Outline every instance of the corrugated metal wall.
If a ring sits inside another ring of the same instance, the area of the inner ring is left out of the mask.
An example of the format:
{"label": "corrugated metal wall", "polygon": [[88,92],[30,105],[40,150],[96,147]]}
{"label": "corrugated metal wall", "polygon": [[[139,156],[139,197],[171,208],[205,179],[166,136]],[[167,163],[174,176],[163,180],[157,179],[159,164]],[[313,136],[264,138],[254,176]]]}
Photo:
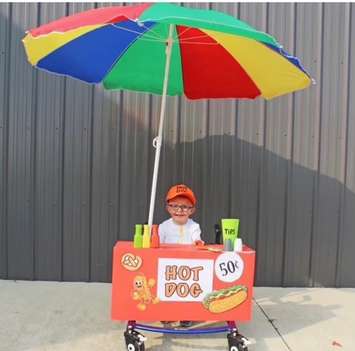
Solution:
{"label": "corrugated metal wall", "polygon": [[[275,36],[289,52],[299,57],[318,84],[306,90],[270,101],[189,101],[184,98],[168,98],[166,123],[161,163],[155,223],[164,219],[163,198],[169,186],[177,182],[187,182],[195,191],[200,202],[196,218],[202,227],[206,241],[214,240],[213,225],[222,217],[240,217],[243,240],[257,250],[256,284],[260,285],[285,286],[355,286],[354,266],[355,262],[355,128],[355,50],[354,5],[350,3],[239,3],[193,3],[186,6],[216,9],[229,13]],[[27,63],[21,41],[25,30],[68,14],[107,4],[0,3],[0,278],[81,281],[110,281],[112,248],[116,240],[132,238],[133,224],[147,221],[153,158],[152,138],[157,134],[160,97],[128,92],[106,92],[101,88],[37,71]]]}

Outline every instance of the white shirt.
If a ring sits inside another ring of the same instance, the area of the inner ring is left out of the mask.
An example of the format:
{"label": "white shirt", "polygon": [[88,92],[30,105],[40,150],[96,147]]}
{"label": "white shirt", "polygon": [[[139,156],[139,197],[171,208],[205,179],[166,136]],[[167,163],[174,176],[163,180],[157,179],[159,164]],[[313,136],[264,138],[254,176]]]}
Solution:
{"label": "white shirt", "polygon": [[201,232],[200,225],[192,220],[193,219],[188,219],[187,223],[183,225],[176,224],[171,218],[159,224],[159,234],[161,243],[170,243],[191,244],[197,240],[201,240]]}

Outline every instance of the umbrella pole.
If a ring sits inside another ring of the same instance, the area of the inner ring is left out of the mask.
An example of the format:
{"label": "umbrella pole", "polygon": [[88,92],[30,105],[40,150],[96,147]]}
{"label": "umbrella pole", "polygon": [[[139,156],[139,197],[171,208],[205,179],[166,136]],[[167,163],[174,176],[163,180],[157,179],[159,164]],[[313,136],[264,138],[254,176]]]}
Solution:
{"label": "umbrella pole", "polygon": [[173,30],[173,26],[171,23],[169,26],[169,35],[167,39],[166,56],[165,73],[164,78],[162,99],[161,106],[159,126],[158,136],[154,139],[153,144],[156,149],[155,153],[155,157],[153,175],[150,203],[148,222],[148,225],[152,225],[153,221],[154,207],[155,206],[156,188],[158,175],[160,156],[162,141],[163,125],[165,114],[166,99],[168,83],[170,67],[171,55],[173,40],[172,41]]}

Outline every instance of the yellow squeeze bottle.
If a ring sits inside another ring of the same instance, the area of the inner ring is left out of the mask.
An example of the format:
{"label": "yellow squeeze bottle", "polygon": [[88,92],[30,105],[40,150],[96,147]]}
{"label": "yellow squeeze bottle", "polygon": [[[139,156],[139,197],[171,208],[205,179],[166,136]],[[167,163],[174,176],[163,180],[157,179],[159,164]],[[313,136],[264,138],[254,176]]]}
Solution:
{"label": "yellow squeeze bottle", "polygon": [[150,234],[149,225],[144,225],[143,234],[143,248],[150,248]]}

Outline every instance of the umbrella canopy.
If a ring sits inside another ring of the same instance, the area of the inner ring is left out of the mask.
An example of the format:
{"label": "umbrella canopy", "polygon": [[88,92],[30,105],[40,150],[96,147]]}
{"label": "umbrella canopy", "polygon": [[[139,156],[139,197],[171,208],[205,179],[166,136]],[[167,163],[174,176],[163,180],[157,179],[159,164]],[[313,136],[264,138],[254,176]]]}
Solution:
{"label": "umbrella canopy", "polygon": [[106,89],[126,89],[161,94],[162,98],[158,135],[154,144],[156,148],[148,222],[149,226],[153,223],[153,219],[166,99],[166,95],[184,95],[189,99],[212,98],[254,98],[261,96],[268,99],[305,88],[310,85],[311,79],[301,65],[298,59],[287,54],[272,36],[257,30],[245,23],[223,13],[207,10],[191,9],[165,3],[150,3],[148,4],[94,9],[57,20],[29,31],[23,40],[27,55],[31,64],[40,69],[75,78],[93,84],[102,82]]}
{"label": "umbrella canopy", "polygon": [[28,58],[31,64],[41,69],[79,79],[91,83],[102,83],[106,89],[124,89],[163,94],[164,70],[166,58],[165,54],[169,25],[173,24],[171,59],[167,95],[185,95],[189,99],[212,98],[254,98],[261,96],[268,99],[305,88],[311,83],[311,79],[301,65],[298,59],[287,54],[272,36],[257,30],[245,23],[225,14],[216,11],[187,8],[165,3],[150,3],[141,5],[108,7],[91,10],[57,20],[29,31],[23,40]]}

